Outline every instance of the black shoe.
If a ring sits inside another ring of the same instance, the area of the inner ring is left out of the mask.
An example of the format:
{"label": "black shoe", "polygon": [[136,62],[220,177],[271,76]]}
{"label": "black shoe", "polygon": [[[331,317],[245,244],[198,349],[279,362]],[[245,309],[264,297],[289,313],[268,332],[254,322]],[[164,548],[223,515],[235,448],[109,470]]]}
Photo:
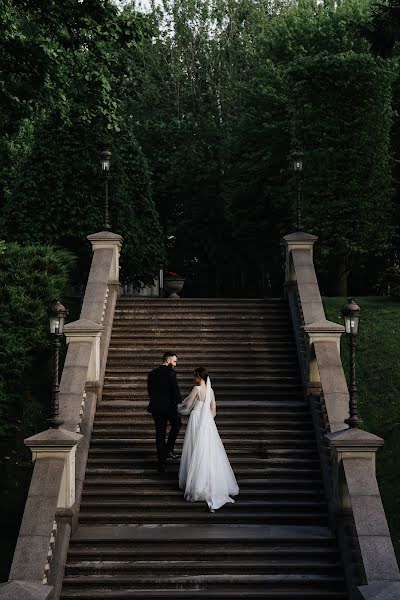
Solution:
{"label": "black shoe", "polygon": [[181,457],[173,452],[169,452],[167,456],[167,458],[172,458],[170,459],[176,460],[180,458]]}
{"label": "black shoe", "polygon": [[166,471],[167,467],[166,463],[160,463],[162,462],[158,463],[158,472],[163,473]]}

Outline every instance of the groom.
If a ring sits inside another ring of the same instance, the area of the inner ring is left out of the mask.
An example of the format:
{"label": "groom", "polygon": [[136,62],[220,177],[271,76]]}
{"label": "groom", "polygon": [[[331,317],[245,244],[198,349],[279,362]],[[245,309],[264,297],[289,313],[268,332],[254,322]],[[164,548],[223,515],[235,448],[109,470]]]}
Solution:
{"label": "groom", "polygon": [[[149,405],[147,410],[152,414],[155,424],[157,453],[158,459],[158,470],[163,473],[166,469],[166,462],[167,458],[178,458],[173,452],[175,442],[181,427],[181,419],[177,411],[177,406],[181,401],[181,397],[177,381],[175,370],[177,363],[177,355],[173,352],[165,352],[163,356],[163,361],[161,365],[153,370],[148,375],[148,393],[150,400]],[[167,443],[166,437],[167,422],[171,423]]]}

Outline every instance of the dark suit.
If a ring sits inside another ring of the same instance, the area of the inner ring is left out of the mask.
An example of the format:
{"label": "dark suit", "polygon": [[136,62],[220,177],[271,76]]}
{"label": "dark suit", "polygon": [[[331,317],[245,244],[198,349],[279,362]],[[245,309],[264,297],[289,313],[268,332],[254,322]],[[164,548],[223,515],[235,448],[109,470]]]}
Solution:
{"label": "dark suit", "polygon": [[[148,392],[150,400],[147,411],[152,414],[154,419],[156,432],[156,442],[158,459],[160,463],[165,463],[168,454],[173,451],[175,442],[181,427],[181,419],[177,411],[177,406],[181,401],[181,397],[177,381],[176,373],[172,367],[168,365],[161,365],[150,372],[148,376]],[[166,443],[166,430],[168,421],[171,427]]]}

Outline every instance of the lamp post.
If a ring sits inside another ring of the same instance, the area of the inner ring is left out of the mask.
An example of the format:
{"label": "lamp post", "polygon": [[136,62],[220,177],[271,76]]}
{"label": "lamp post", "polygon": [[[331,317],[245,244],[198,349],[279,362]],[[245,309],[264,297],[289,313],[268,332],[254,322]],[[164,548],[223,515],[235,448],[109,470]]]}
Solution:
{"label": "lamp post", "polygon": [[49,319],[50,325],[50,332],[53,336],[53,346],[54,350],[53,361],[54,366],[53,373],[54,377],[53,382],[50,416],[47,420],[51,428],[57,429],[63,422],[59,417],[59,354],[61,343],[60,339],[63,334],[65,319],[67,311],[63,305],[58,300],[51,308]]}
{"label": "lamp post", "polygon": [[108,180],[110,168],[111,152],[106,149],[100,155],[101,168],[105,175],[105,193],[104,216],[104,229],[110,232],[111,228],[109,221],[109,205],[108,184]]}
{"label": "lamp post", "polygon": [[296,216],[296,230],[300,232],[303,228],[301,221],[301,211],[303,191],[304,167],[304,154],[302,150],[297,150],[292,154],[293,166],[293,170],[296,177],[297,183],[297,193]]}
{"label": "lamp post", "polygon": [[357,403],[356,370],[355,358],[356,350],[356,339],[358,332],[359,323],[361,312],[360,308],[356,303],[354,298],[349,298],[348,303],[343,306],[342,311],[342,315],[344,319],[346,332],[349,336],[350,356],[350,388],[349,392],[350,396],[349,407],[349,418],[345,420],[345,423],[349,425],[350,428],[358,428],[362,421],[358,414]]}

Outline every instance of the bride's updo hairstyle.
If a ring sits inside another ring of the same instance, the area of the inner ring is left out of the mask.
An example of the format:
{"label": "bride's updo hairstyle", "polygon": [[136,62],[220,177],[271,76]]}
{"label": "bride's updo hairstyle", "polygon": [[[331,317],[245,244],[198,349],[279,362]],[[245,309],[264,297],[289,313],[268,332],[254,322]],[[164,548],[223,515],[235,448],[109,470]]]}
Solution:
{"label": "bride's updo hairstyle", "polygon": [[194,375],[201,378],[207,384],[208,374],[207,370],[203,367],[199,367],[194,370]]}

